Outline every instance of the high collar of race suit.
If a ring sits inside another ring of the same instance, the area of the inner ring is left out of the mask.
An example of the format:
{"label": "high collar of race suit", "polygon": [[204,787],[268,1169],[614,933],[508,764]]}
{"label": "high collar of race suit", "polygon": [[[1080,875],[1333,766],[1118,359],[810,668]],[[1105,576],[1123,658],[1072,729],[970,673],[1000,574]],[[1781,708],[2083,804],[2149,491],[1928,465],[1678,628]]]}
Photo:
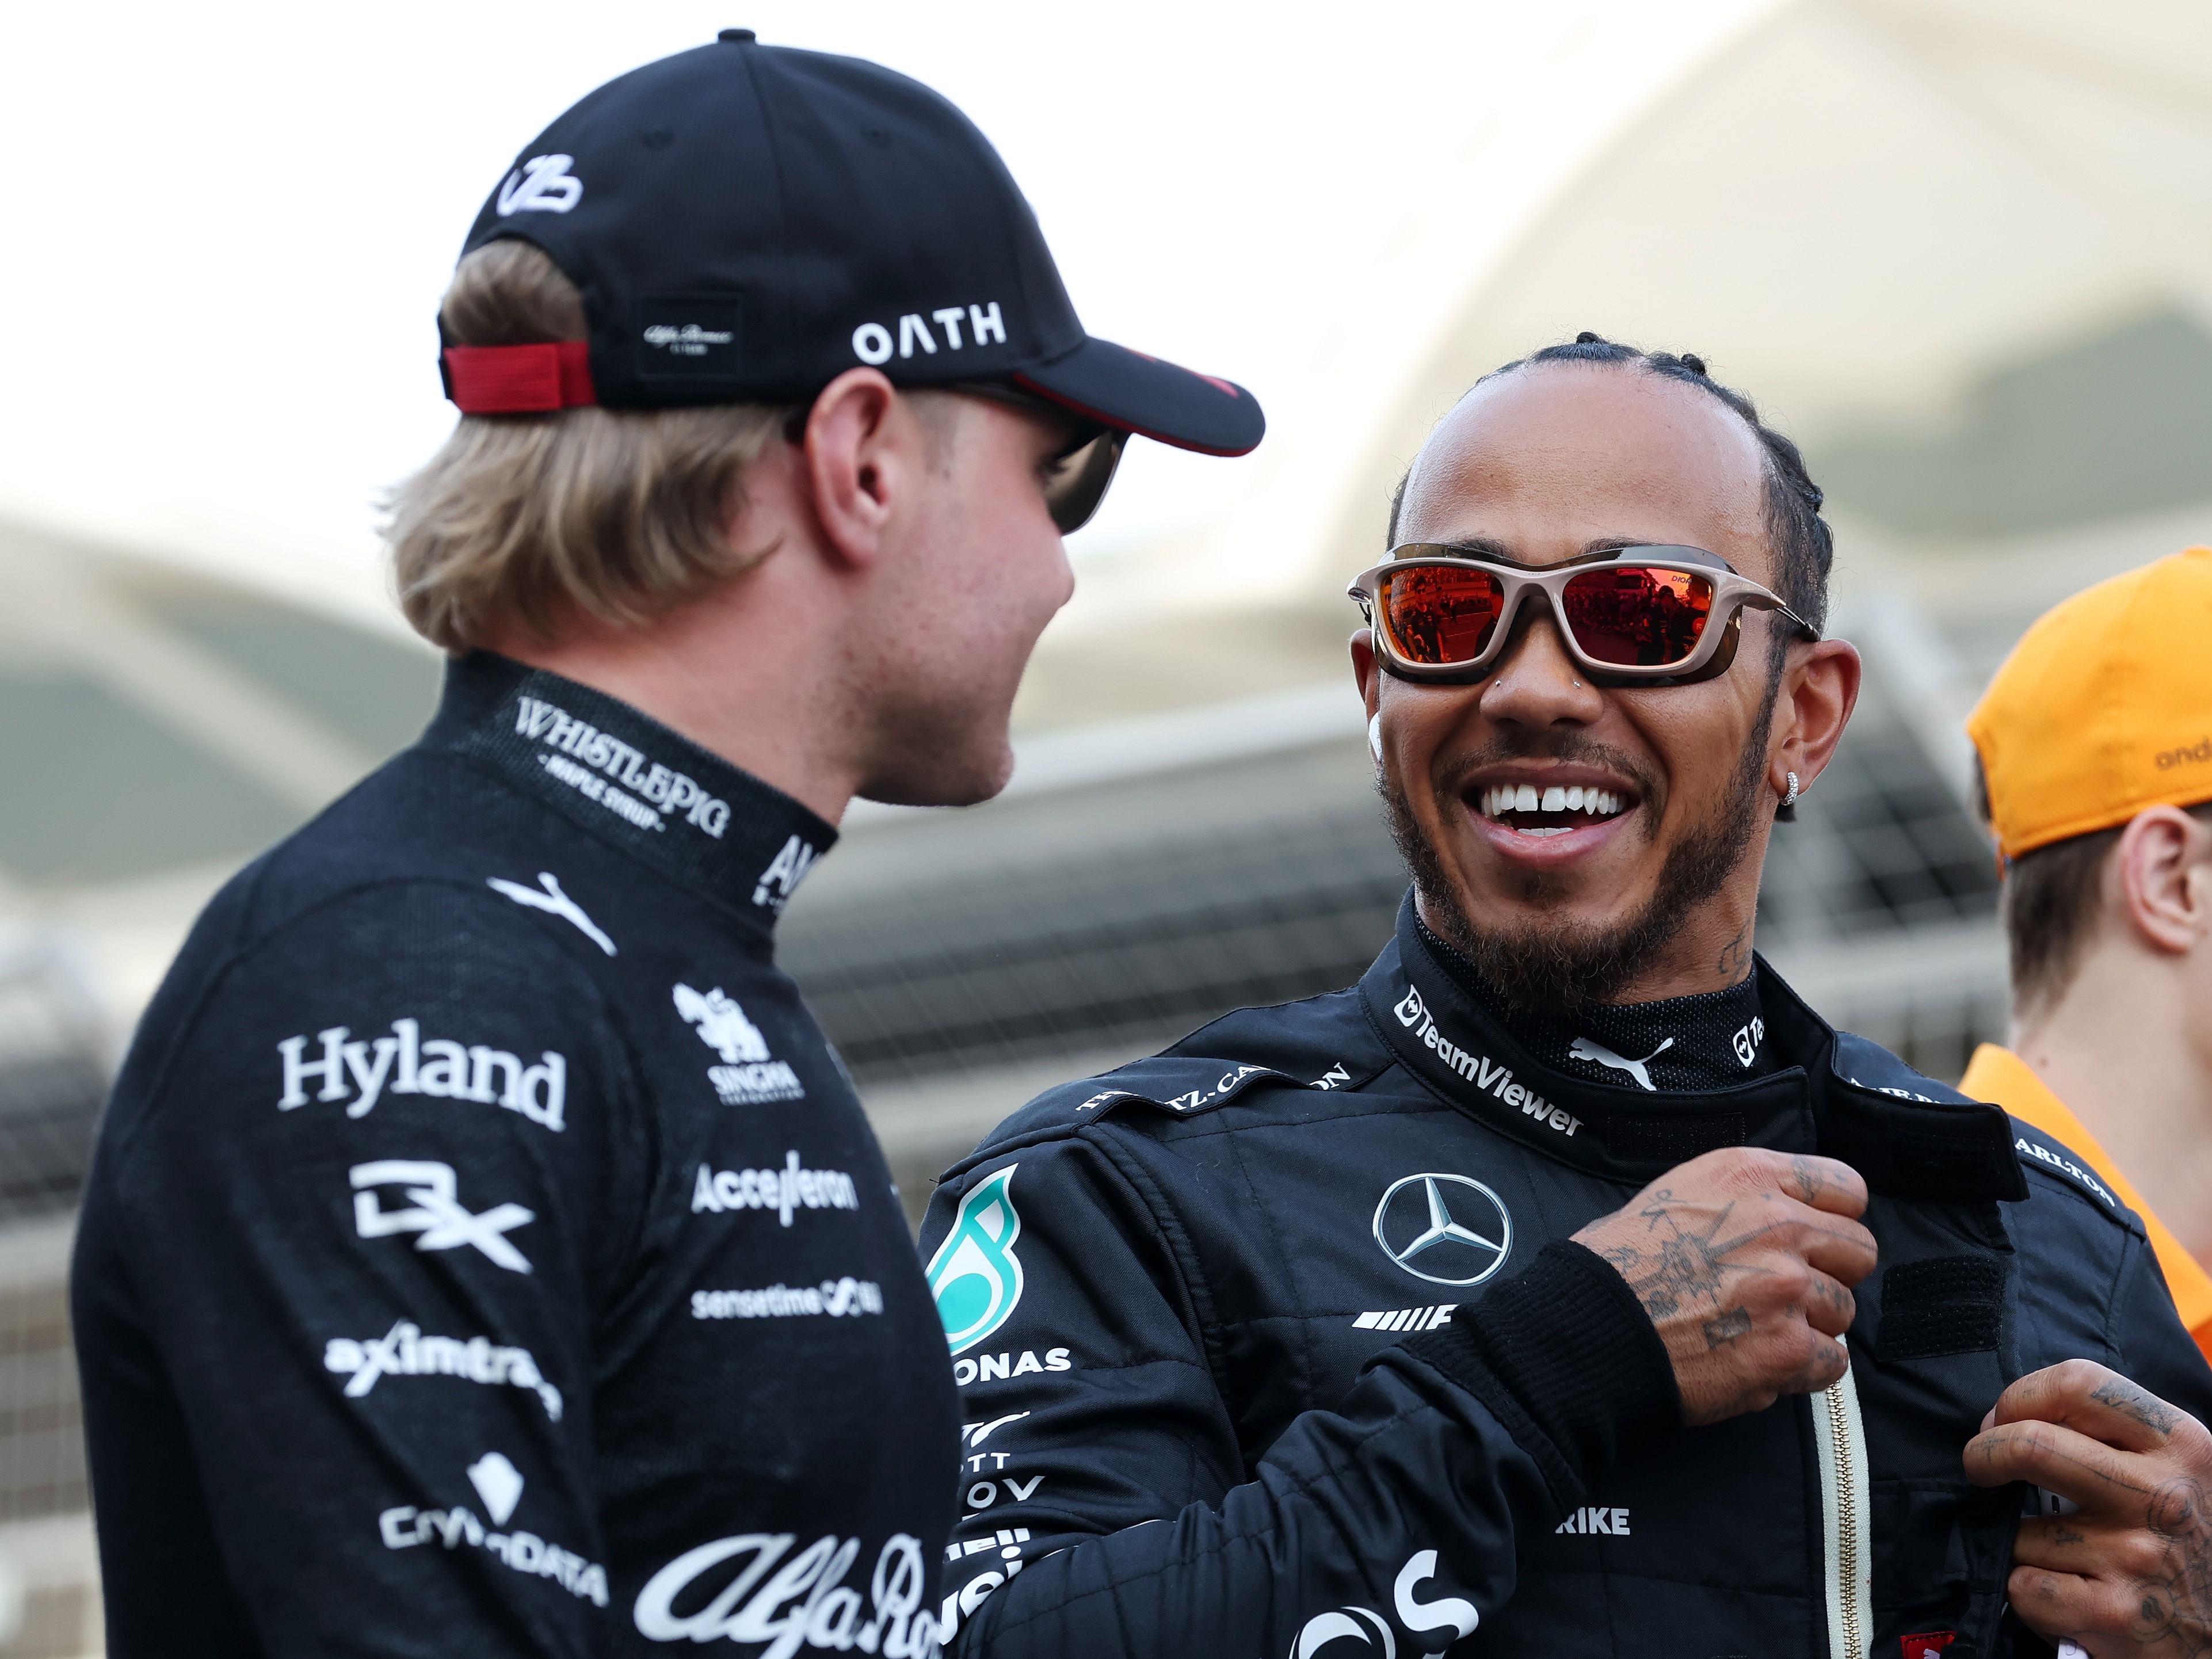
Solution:
{"label": "high collar of race suit", "polygon": [[424,747],[465,756],[624,853],[724,902],[748,930],[765,939],[800,880],[837,839],[835,829],[801,804],[619,700],[563,678],[483,651],[450,663],[440,710],[425,736]]}
{"label": "high collar of race suit", "polygon": [[1425,953],[1495,1025],[1510,1035],[1529,1056],[1559,1073],[1587,1082],[1634,1087],[1644,1092],[1691,1093],[1717,1091],[1783,1069],[1769,1048],[1757,966],[1730,987],[1706,994],[1635,1004],[1590,1004],[1571,1012],[1513,1006],[1459,954],[1425,926],[1417,914],[1413,921]]}
{"label": "high collar of race suit", "polygon": [[[1869,1043],[1838,1037],[1760,958],[1743,981],[1722,992],[1659,1002],[1588,1008],[1571,1015],[1514,1009],[1420,922],[1410,892],[1401,907],[1395,939],[1362,980],[1361,994],[1387,1045],[1433,1091],[1477,1119],[1561,1160],[1638,1184],[1705,1152],[1739,1144],[1837,1157],[1859,1169],[1875,1189],[1916,1198],[1976,1201],[2025,1195],[2004,1115],[1921,1079]],[[1838,1068],[1843,1042],[1893,1071],[1866,1082]]]}

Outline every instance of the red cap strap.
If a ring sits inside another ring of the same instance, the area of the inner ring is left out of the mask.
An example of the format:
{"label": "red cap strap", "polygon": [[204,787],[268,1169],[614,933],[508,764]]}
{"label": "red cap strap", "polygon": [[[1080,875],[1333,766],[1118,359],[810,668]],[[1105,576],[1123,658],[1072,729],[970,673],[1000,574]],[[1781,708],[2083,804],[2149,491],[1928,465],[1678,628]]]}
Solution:
{"label": "red cap strap", "polygon": [[540,412],[596,404],[586,341],[569,341],[493,347],[453,346],[443,352],[451,398],[465,414]]}

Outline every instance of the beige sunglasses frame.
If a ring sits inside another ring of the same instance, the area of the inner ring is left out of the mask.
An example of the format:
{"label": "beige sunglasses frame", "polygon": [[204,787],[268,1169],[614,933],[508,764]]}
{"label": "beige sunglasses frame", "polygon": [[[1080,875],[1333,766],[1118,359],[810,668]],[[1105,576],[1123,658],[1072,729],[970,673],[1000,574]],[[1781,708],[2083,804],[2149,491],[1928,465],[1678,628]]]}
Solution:
{"label": "beige sunglasses frame", "polygon": [[[1610,549],[1559,565],[1534,568],[1466,556],[1441,544],[1407,544],[1394,549],[1387,560],[1361,573],[1346,588],[1368,620],[1380,662],[1395,678],[1422,684],[1468,684],[1487,678],[1490,665],[1503,653],[1517,627],[1522,603],[1532,591],[1544,594],[1564,650],[1583,672],[1602,682],[1644,685],[1692,683],[1715,677],[1732,665],[1745,608],[1775,611],[1812,640],[1820,633],[1766,587],[1737,573],[1720,556],[1700,549],[1674,544],[1641,544]],[[1564,609],[1564,587],[1574,578],[1614,564],[1674,570],[1710,580],[1715,589],[1707,624],[1692,653],[1680,663],[1645,666],[1603,662],[1589,656],[1575,640]],[[1409,565],[1478,570],[1499,580],[1503,591],[1499,619],[1484,651],[1465,663],[1432,664],[1414,661],[1401,652],[1388,627],[1378,620],[1383,577]]]}

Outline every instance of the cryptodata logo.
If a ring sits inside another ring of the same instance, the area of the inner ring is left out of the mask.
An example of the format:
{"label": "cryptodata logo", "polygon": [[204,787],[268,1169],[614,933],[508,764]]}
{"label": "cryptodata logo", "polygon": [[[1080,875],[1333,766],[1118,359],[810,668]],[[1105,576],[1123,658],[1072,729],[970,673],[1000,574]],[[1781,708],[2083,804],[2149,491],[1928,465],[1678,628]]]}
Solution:
{"label": "cryptodata logo", "polygon": [[1014,1311],[1023,1291],[1023,1272],[1013,1249],[1021,1225],[1010,1196],[1011,1180],[1017,1166],[1011,1164],[988,1178],[963,1200],[952,1228],[930,1262],[926,1273],[954,1356],[994,1334]]}

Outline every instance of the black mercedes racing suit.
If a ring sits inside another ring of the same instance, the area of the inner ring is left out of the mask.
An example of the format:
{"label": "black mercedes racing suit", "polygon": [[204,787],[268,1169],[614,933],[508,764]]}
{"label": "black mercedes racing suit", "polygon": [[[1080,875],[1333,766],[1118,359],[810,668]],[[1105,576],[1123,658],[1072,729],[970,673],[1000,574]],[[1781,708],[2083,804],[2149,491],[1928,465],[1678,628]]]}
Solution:
{"label": "black mercedes racing suit", "polygon": [[[2177,1319],[2140,1224],[2061,1147],[1822,1023],[1762,963],[1729,1044],[1741,1071],[1726,1087],[1669,1089],[1659,1042],[1578,1045],[1575,1067],[1540,1060],[1483,1006],[1463,967],[1422,929],[1407,903],[1395,940],[1357,987],[1301,1003],[1231,1014],[1158,1056],[1040,1097],[947,1175],[921,1240],[963,1394],[963,1518],[949,1547],[945,1634],[964,1659],[1127,1659],[1166,1654],[1332,1659],[1437,1653],[1594,1659],[1598,1656],[1985,1656],[2048,1652],[2005,1613],[2004,1587],[2023,1490],[1978,1491],[1965,1481],[1960,1453],[2008,1380],[2075,1355],[2100,1360],[2201,1417],[2212,1416],[2212,1374]],[[1684,1431],[1667,1351],[1626,1283],[1570,1236],[1686,1158],[1735,1144],[1829,1154],[1866,1176],[1881,1265],[1859,1288],[1846,1382],[1717,1425]]]}
{"label": "black mercedes racing suit", "polygon": [[943,1344],[888,1172],[841,1066],[771,956],[775,916],[833,832],[810,811],[623,704],[568,681],[480,653],[452,666],[443,707],[422,740],[228,884],[206,912],[143,1020],[101,1127],[74,1264],[73,1296],[112,1656],[596,1656],[665,1652],[726,1639],[746,1653],[932,1654],[957,1420]]}

